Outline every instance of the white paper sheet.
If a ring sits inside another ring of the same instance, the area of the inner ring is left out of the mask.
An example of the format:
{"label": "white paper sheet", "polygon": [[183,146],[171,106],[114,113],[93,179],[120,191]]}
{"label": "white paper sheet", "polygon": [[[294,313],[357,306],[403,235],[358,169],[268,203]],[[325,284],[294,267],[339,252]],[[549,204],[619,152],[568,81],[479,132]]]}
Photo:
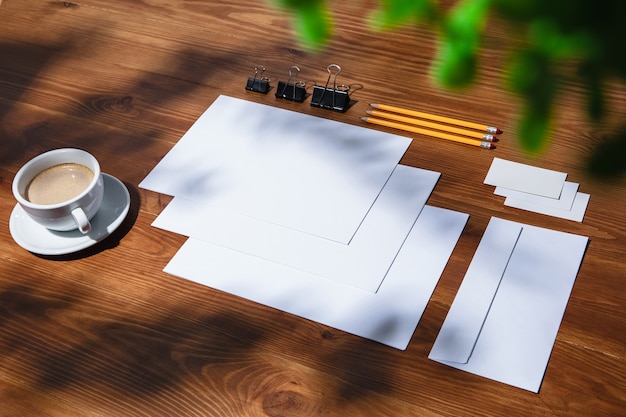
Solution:
{"label": "white paper sheet", "polygon": [[[466,337],[463,316],[473,317],[471,311],[463,311],[455,306],[465,304],[468,310],[474,307],[464,298],[481,291],[484,277],[491,289],[490,272],[479,268],[469,269],[430,353],[429,358],[453,367],[534,392],[538,393],[570,294],[587,246],[588,238],[581,236],[521,224],[492,217],[471,265],[489,265],[489,259],[494,254],[481,249],[483,245],[494,248],[494,243],[503,235],[510,234],[510,243],[497,249],[504,254],[512,253],[497,289],[492,293],[493,299],[482,326],[472,337]],[[455,362],[457,349],[453,344],[467,342],[471,354],[467,363]],[[513,238],[519,234],[515,244]],[[471,284],[471,291],[467,291]]]}
{"label": "white paper sheet", "polygon": [[571,209],[563,210],[551,207],[544,204],[538,204],[525,199],[520,199],[509,197],[506,198],[504,204],[508,206],[534,212],[555,217],[581,222],[583,221],[590,198],[590,194],[580,193],[576,193]]}
{"label": "white paper sheet", "polygon": [[222,246],[318,275],[331,280],[372,292],[377,291],[389,268],[436,184],[441,174],[408,166],[398,165],[351,241],[348,245],[310,235],[253,218],[203,205],[176,196],[154,222],[153,226]]}
{"label": "white paper sheet", "polygon": [[501,187],[496,187],[493,194],[506,197],[505,205],[509,205],[506,200],[517,201],[524,201],[534,205],[539,205],[558,210],[559,211],[571,211],[580,184],[566,181],[564,184],[561,194],[558,198],[550,198],[522,192]]}
{"label": "white paper sheet", "polygon": [[484,181],[485,184],[502,187],[523,192],[551,198],[559,198],[568,174],[555,171],[514,162],[498,158],[494,158]]}
{"label": "white paper sheet", "polygon": [[279,225],[344,243],[348,243],[410,143],[411,139],[359,126],[350,125],[229,97],[220,96],[194,124],[171,150],[139,185],[142,188],[218,207]]}
{"label": "white paper sheet", "polygon": [[400,349],[406,348],[445,266],[468,219],[469,215],[443,209],[425,206],[395,260],[377,294],[341,284],[285,266],[248,255],[190,237],[164,269],[168,273],[342,330],[357,335]]}

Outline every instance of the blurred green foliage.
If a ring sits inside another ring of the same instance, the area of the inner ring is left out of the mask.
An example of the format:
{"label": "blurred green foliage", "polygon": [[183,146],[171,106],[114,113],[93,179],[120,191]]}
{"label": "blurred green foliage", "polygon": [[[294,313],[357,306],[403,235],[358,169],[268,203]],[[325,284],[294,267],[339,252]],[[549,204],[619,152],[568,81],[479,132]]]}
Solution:
{"label": "blurred green foliage", "polygon": [[[521,36],[522,42],[513,44],[508,52],[511,59],[506,63],[507,87],[521,98],[522,104],[517,126],[521,147],[529,153],[539,154],[549,142],[551,121],[554,115],[554,104],[563,81],[576,79],[587,88],[585,113],[594,121],[600,121],[605,113],[605,81],[609,79],[626,80],[626,51],[622,44],[626,36],[626,0],[460,0],[445,9],[435,0],[380,0],[370,19],[373,30],[389,30],[406,25],[424,24],[436,31],[440,39],[437,56],[432,69],[433,79],[442,87],[458,90],[471,85],[480,69],[479,54],[489,15],[497,16]],[[311,49],[322,49],[332,34],[332,20],[326,0],[272,0],[276,4],[292,13],[295,32],[302,44]],[[623,144],[626,131],[613,138],[607,138],[598,150],[610,157],[605,168],[601,156],[595,155],[589,165],[600,174],[611,176],[626,172],[626,155]],[[611,149],[610,143],[618,143]]]}

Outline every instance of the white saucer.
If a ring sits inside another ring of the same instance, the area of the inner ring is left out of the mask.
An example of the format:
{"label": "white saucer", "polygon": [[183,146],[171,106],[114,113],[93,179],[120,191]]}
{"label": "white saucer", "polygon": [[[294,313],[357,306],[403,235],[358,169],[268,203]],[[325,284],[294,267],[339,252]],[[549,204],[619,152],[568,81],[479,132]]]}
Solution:
{"label": "white saucer", "polygon": [[12,238],[23,248],[34,253],[44,255],[59,255],[72,253],[89,247],[104,239],[117,229],[128,213],[130,205],[130,195],[124,184],[113,176],[103,173],[104,193],[102,204],[99,210],[91,221],[91,231],[86,235],[77,230],[64,232],[52,231],[37,223],[28,216],[19,204],[15,206],[11,214],[9,225]]}

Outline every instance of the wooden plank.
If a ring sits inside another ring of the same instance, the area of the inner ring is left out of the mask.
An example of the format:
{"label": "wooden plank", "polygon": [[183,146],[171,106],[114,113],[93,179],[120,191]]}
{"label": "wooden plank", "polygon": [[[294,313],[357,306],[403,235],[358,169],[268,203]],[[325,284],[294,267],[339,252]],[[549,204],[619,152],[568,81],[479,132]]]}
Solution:
{"label": "wooden plank", "polygon": [[[625,179],[601,183],[587,177],[583,160],[603,136],[615,131],[626,115],[626,90],[622,84],[609,91],[610,112],[605,123],[595,127],[583,118],[584,88],[569,82],[558,104],[552,146],[539,158],[524,154],[516,144],[515,119],[518,101],[504,89],[504,44],[515,40],[499,21],[490,27],[482,57],[481,75],[473,88],[460,93],[443,91],[432,85],[428,69],[435,52],[435,35],[421,26],[378,35],[368,30],[363,20],[375,2],[332,2],[336,32],[327,49],[314,54],[303,50],[293,38],[289,18],[263,1],[103,0],[63,1],[6,0],[0,3],[0,218],[8,219],[15,202],[11,195],[11,179],[24,161],[47,149],[65,146],[83,147],[98,156],[104,171],[124,180],[132,194],[131,215],[115,235],[85,252],[53,259],[30,254],[13,243],[7,226],[0,229],[0,400],[5,415],[169,415],[270,416],[347,415],[353,416],[392,415],[448,416],[453,415],[619,415],[626,407],[626,294],[623,290],[626,244]],[[162,269],[186,238],[152,228],[150,224],[171,198],[138,189],[138,183],[220,93],[357,125],[370,102],[383,102],[469,120],[496,124],[506,131],[494,153],[416,136],[402,163],[443,172],[429,204],[470,213],[471,217],[407,350],[399,351],[165,274]],[[590,244],[570,299],[540,393],[534,394],[455,370],[426,358],[491,215],[588,236]],[[580,224],[507,208],[482,181],[494,156],[564,171],[592,196],[585,221]],[[326,66],[331,63],[342,65],[341,82],[352,85],[354,107],[342,114],[244,91],[244,85],[256,64],[266,65],[273,84],[286,79],[289,66],[297,63],[309,85],[326,82]]]}

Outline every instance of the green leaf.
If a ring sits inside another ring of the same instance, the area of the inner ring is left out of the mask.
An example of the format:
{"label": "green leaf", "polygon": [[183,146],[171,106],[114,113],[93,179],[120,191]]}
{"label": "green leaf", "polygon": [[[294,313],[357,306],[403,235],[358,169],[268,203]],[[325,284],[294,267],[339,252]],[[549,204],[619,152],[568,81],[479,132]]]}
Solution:
{"label": "green leaf", "polygon": [[486,26],[486,21],[489,9],[490,0],[463,0],[455,5],[448,15],[444,17],[442,24],[441,42],[437,55],[437,62],[433,71],[434,78],[438,84],[446,88],[461,89],[469,86],[474,80],[477,72],[479,51],[481,38]]}
{"label": "green leaf", "polygon": [[530,106],[523,110],[518,120],[517,127],[517,131],[521,148],[525,151],[534,154],[541,154],[545,149],[549,141],[550,125],[551,118],[550,111],[542,111]]}
{"label": "green leaf", "polygon": [[329,14],[324,10],[317,10],[316,8],[315,12],[307,11],[302,11],[295,12],[294,19],[294,27],[301,43],[308,49],[314,50],[321,49],[330,39],[332,32],[333,24]]}
{"label": "green leaf", "polygon": [[327,6],[326,0],[273,0],[275,4],[291,12],[294,29],[298,41],[306,48],[312,50],[318,50],[324,47],[331,37],[333,30],[333,25],[331,16]]}
{"label": "green leaf", "polygon": [[390,30],[401,26],[411,22],[421,22],[419,21],[433,22],[437,19],[439,14],[437,4],[432,0],[383,0],[379,2],[379,7],[370,15],[371,25],[374,30]]}
{"label": "green leaf", "polygon": [[470,85],[474,80],[477,70],[477,56],[471,51],[463,50],[459,50],[455,44],[447,43],[440,47],[438,53],[438,62],[433,68],[433,75],[437,83],[445,88],[456,89],[461,89]]}
{"label": "green leaf", "polygon": [[587,169],[592,175],[600,179],[614,178],[626,174],[626,126],[623,126],[621,130],[618,134],[604,138],[593,152],[587,163]]}

